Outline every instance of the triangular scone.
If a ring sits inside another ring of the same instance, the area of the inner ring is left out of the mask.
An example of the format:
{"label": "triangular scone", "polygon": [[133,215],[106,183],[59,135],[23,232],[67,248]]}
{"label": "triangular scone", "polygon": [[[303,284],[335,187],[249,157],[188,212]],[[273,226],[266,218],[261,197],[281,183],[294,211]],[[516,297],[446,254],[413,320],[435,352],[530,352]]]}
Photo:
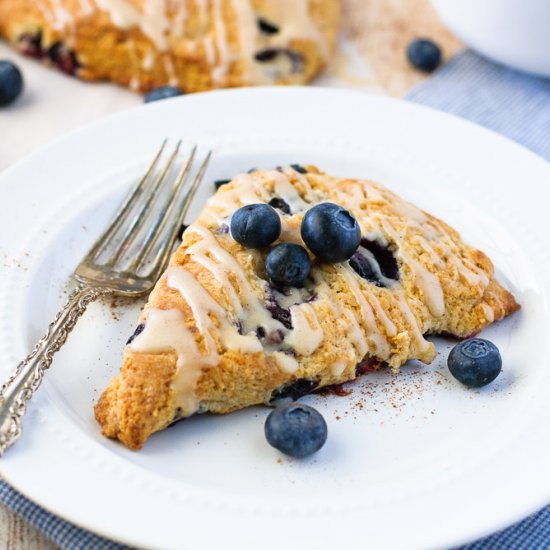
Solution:
{"label": "triangular scone", "polygon": [[0,35],[21,52],[85,80],[108,80],[144,92],[168,85],[176,86],[186,93],[226,87],[284,84],[298,85],[308,82],[328,63],[336,46],[340,16],[340,0],[11,0],[0,0]]}
{"label": "triangular scone", "polygon": [[[287,395],[295,395],[356,378],[360,373],[386,363],[395,370],[412,358],[428,363],[435,357],[434,345],[423,337],[430,333],[449,333],[463,338],[519,309],[514,297],[493,278],[493,265],[485,254],[464,244],[456,231],[378,184],[368,181],[335,178],[310,166],[305,170],[283,169],[241,174],[211,197],[199,219],[185,231],[183,241],[171,260],[171,265],[150,296],[136,333],[125,349],[122,369],[101,397],[94,410],[106,436],[116,438],[132,449],[139,449],[152,433],[163,429],[176,420],[201,412],[225,413]],[[230,236],[229,217],[243,204],[266,202],[277,208],[282,220],[281,241],[303,243],[300,236],[301,221],[306,209],[328,200],[350,209],[362,228],[363,243],[350,261],[337,264],[322,264],[314,260],[306,287],[280,292],[270,285],[264,270],[265,251],[244,248]]]}

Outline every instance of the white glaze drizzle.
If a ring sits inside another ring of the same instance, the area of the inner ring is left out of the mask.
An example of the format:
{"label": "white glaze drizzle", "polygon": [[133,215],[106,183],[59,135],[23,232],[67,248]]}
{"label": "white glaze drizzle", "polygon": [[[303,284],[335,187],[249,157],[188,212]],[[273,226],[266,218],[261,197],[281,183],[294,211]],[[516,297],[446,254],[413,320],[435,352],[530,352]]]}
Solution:
{"label": "white glaze drizzle", "polygon": [[[184,316],[178,309],[162,310],[153,308],[148,311],[144,330],[134,340],[130,345],[132,351],[153,353],[173,349],[177,356],[177,372],[172,384],[175,394],[177,406],[182,408],[185,417],[197,410],[196,384],[205,368],[213,367],[219,363],[219,354],[213,334],[217,333],[225,349],[236,350],[242,353],[262,352],[262,345],[254,335],[240,335],[234,325],[227,320],[225,310],[217,303],[197,280],[193,274],[181,267],[171,267],[165,274],[167,287],[177,290],[192,310],[195,325],[204,341],[205,353],[200,351],[194,336],[186,326]],[[219,327],[214,323],[212,316],[217,317]]]}
{"label": "white glaze drizzle", "polygon": [[142,32],[148,37],[159,51],[165,51],[168,47],[167,33],[171,27],[166,12],[166,0],[143,0],[143,11],[141,12],[133,5],[126,0],[95,0],[99,8],[108,14],[111,20],[115,26],[123,30],[129,30],[134,27],[139,27]]}
{"label": "white glaze drizzle", "polygon": [[335,264],[336,271],[344,281],[354,297],[361,311],[361,319],[366,326],[366,338],[371,342],[373,354],[384,360],[388,358],[390,354],[390,348],[386,336],[382,334],[378,326],[372,309],[363,292],[357,279],[351,269],[343,264]]}
{"label": "white glaze drizzle", "polygon": [[225,311],[210,295],[196,279],[193,274],[180,267],[171,267],[166,274],[166,282],[169,288],[177,290],[190,307],[192,311],[197,328],[204,339],[207,355],[217,355],[217,346],[212,333],[216,328],[210,316],[212,314],[216,316],[220,320],[225,319]]}
{"label": "white glaze drizzle", "polygon": [[290,374],[294,374],[299,368],[299,364],[297,360],[292,356],[283,352],[278,351],[273,353],[272,354],[280,369]]}
{"label": "white glaze drizzle", "polygon": [[[414,258],[407,252],[403,246],[399,246],[397,256],[413,271],[415,284],[422,293],[423,300],[434,317],[441,317],[445,312],[445,307],[443,290],[437,275],[428,270],[426,266]],[[394,242],[398,242],[403,238],[403,234],[395,230],[389,220],[383,219],[382,226],[385,232],[392,238]]]}
{"label": "white glaze drizzle", "polygon": [[151,71],[154,67],[156,60],[156,52],[153,48],[147,52],[147,54],[143,57],[141,66],[143,70],[147,71]]}
{"label": "white glaze drizzle", "polygon": [[74,31],[74,19],[72,15],[68,9],[63,5],[63,0],[50,0],[53,12],[52,26],[58,31],[62,31],[67,28],[68,28]]}
{"label": "white glaze drizzle", "polygon": [[175,11],[175,15],[171,29],[171,35],[177,38],[182,38],[185,34],[185,23],[187,18],[188,12],[187,5],[189,0],[171,0],[172,7]]}
{"label": "white glaze drizzle", "polygon": [[323,340],[324,335],[314,310],[311,304],[305,303],[306,304],[295,305],[290,307],[291,316],[293,329],[286,338],[286,343],[290,345],[298,354],[305,356],[311,355],[319,346]]}
{"label": "white glaze drizzle", "polygon": [[[216,344],[211,333],[216,332],[226,349],[238,349],[245,353],[263,351],[274,359],[281,369],[289,373],[295,373],[299,366],[297,358],[272,346],[265,349],[253,331],[260,325],[267,330],[279,330],[285,335],[284,342],[302,356],[311,355],[323,341],[323,331],[311,303],[291,304],[295,300],[304,300],[300,290],[282,298],[283,307],[289,307],[294,328],[290,331],[272,317],[250,284],[241,266],[220,244],[209,230],[197,223],[189,228],[189,232],[198,234],[201,238],[186,249],[191,261],[203,266],[216,279],[234,311],[244,323],[248,334],[241,335],[227,318],[227,313],[208,293],[191,273],[181,268],[171,268],[167,274],[167,285],[178,290],[192,310],[198,330],[204,339],[206,351],[201,360],[204,367],[218,362]],[[386,313],[375,294],[363,292],[361,282],[346,264],[334,264],[334,268],[354,297],[360,311],[359,317],[341,303],[338,296],[326,283],[320,270],[314,269],[312,275],[315,281],[315,290],[338,315],[336,321],[338,325],[346,327],[347,340],[354,351],[349,357],[353,360],[368,353],[382,360],[391,360],[388,339],[397,334],[398,329]],[[381,291],[401,312],[411,338],[411,345],[421,353],[428,353],[433,345],[425,340],[421,327],[407,300],[401,285],[397,283],[392,287]],[[198,347],[190,332],[179,327],[173,330],[184,339],[195,374],[186,374],[173,385],[181,391],[190,391],[196,371]],[[235,189],[218,194],[212,201],[219,215],[228,213],[243,203],[240,184]],[[265,181],[253,175],[241,175],[245,201],[254,202],[266,198]],[[296,191],[285,176],[281,180],[278,172],[274,178],[273,192],[288,202]],[[138,337],[136,346],[144,350],[144,341],[160,323],[153,318],[153,329],[148,328]],[[383,219],[379,222],[389,237],[395,241],[403,236],[396,232],[390,224],[384,228]],[[417,216],[408,209],[411,221],[424,224],[427,219],[423,213]],[[476,265],[470,270],[482,282],[486,275]],[[427,240],[422,244],[427,254],[438,256]],[[492,308],[483,303],[483,310],[488,320],[494,315]],[[173,334],[159,340],[156,345],[162,347],[172,340]],[[346,367],[338,363],[334,375],[339,376]],[[171,346],[179,354],[184,350],[180,344]],[[449,240],[445,246],[453,253],[454,243]],[[379,200],[383,200],[384,194],[377,191]],[[462,259],[462,270],[469,270]],[[421,282],[426,287],[435,283]],[[212,319],[212,315],[218,319],[217,325]],[[408,256],[404,261],[414,263]],[[433,289],[426,294],[434,295]]]}
{"label": "white glaze drizzle", "polygon": [[135,26],[139,26],[142,16],[142,14],[131,4],[125,0],[94,0],[100,9],[108,14],[113,24],[120,29],[127,30]]}
{"label": "white glaze drizzle", "polygon": [[[347,186],[345,192],[340,192],[335,184],[335,190],[338,201],[353,212],[360,197],[354,195],[354,189],[359,194],[359,186],[366,191],[367,209],[369,203],[374,203],[387,207],[388,212],[370,211],[368,221],[371,225],[366,232],[363,227],[363,233],[370,238],[380,240],[380,235],[386,235],[397,247],[396,253],[400,260],[410,268],[414,276],[415,284],[421,293],[421,298],[432,315],[437,318],[443,316],[445,312],[444,292],[438,275],[429,270],[421,261],[408,252],[402,243],[407,237],[429,255],[431,262],[435,268],[443,268],[446,262],[453,264],[460,276],[471,285],[478,287],[479,296],[482,295],[490,280],[488,275],[471,261],[461,255],[458,246],[442,224],[431,218],[420,209],[372,181],[361,181],[351,189]],[[398,231],[393,227],[393,215],[396,221],[406,226]],[[442,252],[434,250],[435,243]]]}
{"label": "white glaze drizzle", "polygon": [[[269,84],[281,77],[271,72],[268,65],[256,61],[255,54],[263,48],[288,48],[294,40],[309,40],[317,44],[322,57],[326,59],[329,53],[325,38],[314,22],[309,11],[309,0],[280,0],[271,7],[275,10],[275,19],[281,31],[268,37],[259,33],[256,14],[252,0],[194,0],[200,25],[210,30],[194,41],[188,41],[189,50],[195,50],[198,43],[202,43],[207,61],[211,68],[211,75],[214,86],[223,86],[232,63],[241,60],[244,83]],[[88,16],[94,13],[96,6],[108,15],[115,27],[127,31],[137,26],[154,44],[159,53],[167,52],[170,46],[169,37],[180,38],[185,36],[185,23],[188,17],[190,0],[142,0],[141,10],[128,0],[79,0],[82,15]],[[68,27],[75,27],[75,22],[70,11],[63,6],[63,0],[50,0],[50,5],[46,6],[44,0],[39,0],[39,7],[53,28],[63,30]],[[225,10],[229,8],[237,23],[239,43],[229,44]],[[167,69],[171,85],[177,83],[177,78]],[[134,87],[140,85],[137,76],[133,81]],[[168,14],[169,6],[173,14],[171,19]],[[213,23],[207,27],[210,16]]]}
{"label": "white glaze drizzle", "polygon": [[208,18],[208,0],[194,0],[194,2],[198,11],[198,16],[199,22],[202,26],[206,26]]}
{"label": "white glaze drizzle", "polygon": [[178,80],[175,71],[172,58],[169,54],[164,54],[163,59],[164,68],[168,77],[168,84],[172,86],[178,86]]}
{"label": "white glaze drizzle", "polygon": [[359,356],[362,359],[366,355],[369,350],[369,347],[364,334],[355,316],[352,311],[348,309],[344,309],[342,313],[344,317],[348,320],[348,329],[347,336],[357,351]]}
{"label": "white glaze drizzle", "polygon": [[59,24],[56,19],[56,15],[54,10],[50,3],[45,0],[37,0],[37,6],[40,11],[44,17],[53,28],[57,28]]}
{"label": "white glaze drizzle", "polygon": [[88,16],[94,13],[94,7],[92,4],[92,0],[79,0],[81,11],[81,12],[84,16]]}
{"label": "white glaze drizzle", "polygon": [[268,84],[273,82],[267,76],[260,64],[255,62],[254,56],[258,48],[258,32],[256,15],[253,8],[251,0],[232,0],[231,3],[239,31],[239,50],[241,55],[243,72],[243,81],[246,83]]}
{"label": "white glaze drizzle", "polygon": [[178,309],[164,310],[152,308],[147,311],[147,321],[144,329],[133,341],[129,346],[132,351],[140,353],[156,353],[174,350],[177,356],[177,373],[172,383],[177,407],[182,408],[182,416],[188,416],[194,413],[198,406],[195,389],[204,367],[216,365],[217,355],[203,355],[200,351],[192,333],[187,327],[182,313]]}
{"label": "white glaze drizzle", "polygon": [[491,323],[494,321],[494,311],[487,303],[483,302],[481,304],[482,310],[488,322]]}
{"label": "white glaze drizzle", "polygon": [[222,85],[229,70],[230,64],[235,58],[230,51],[228,42],[227,33],[223,10],[226,0],[213,0],[213,14],[214,20],[213,29],[215,33],[217,55],[217,59],[211,70],[212,80],[216,86]]}
{"label": "white glaze drizzle", "polygon": [[[166,273],[166,282],[169,287],[177,290],[192,310],[197,327],[204,338],[209,353],[216,351],[216,344],[212,336],[212,332],[218,331],[223,345],[228,349],[237,350],[243,353],[252,353],[262,351],[261,344],[254,334],[244,335],[239,334],[237,329],[227,318],[225,309],[220,306],[197,280],[193,274],[181,267],[171,267]],[[210,314],[215,315],[219,321],[219,329],[212,321]]]}
{"label": "white glaze drizzle", "polygon": [[411,335],[419,350],[423,353],[427,351],[434,346],[425,339],[422,333],[422,328],[420,327],[415,315],[412,311],[403,290],[399,289],[394,294],[397,298],[396,302],[403,315],[408,322],[409,328],[412,333]]}
{"label": "white glaze drizzle", "polygon": [[130,61],[133,67],[137,69],[132,74],[131,79],[129,85],[130,89],[134,91],[138,91],[140,87],[141,78],[140,77],[140,70],[137,53],[134,40],[129,38],[127,41],[127,48]]}
{"label": "white glaze drizzle", "polygon": [[266,174],[275,181],[274,188],[275,195],[284,198],[285,202],[289,205],[292,214],[306,211],[310,206],[300,195],[294,186],[290,181],[286,175],[278,171],[271,171]]}
{"label": "white glaze drizzle", "polygon": [[235,184],[234,188],[229,190],[225,189],[221,192],[217,193],[210,198],[207,202],[205,210],[205,219],[212,223],[218,223],[222,220],[229,217],[240,207],[249,204],[269,201],[269,195],[259,179],[253,174],[240,174],[232,180]]}
{"label": "white glaze drizzle", "polygon": [[343,373],[346,367],[346,363],[342,362],[337,362],[332,365],[331,370],[333,375],[337,377],[341,376]]}
{"label": "white glaze drizzle", "polygon": [[171,27],[166,12],[166,0],[143,0],[144,6],[143,16],[140,21],[139,25],[143,33],[148,36],[160,51],[166,51],[168,48],[168,41],[167,36],[168,32]]}
{"label": "white glaze drizzle", "polygon": [[[288,329],[271,315],[252,287],[239,263],[220,245],[210,231],[196,222],[186,231],[200,235],[202,239],[191,245],[186,249],[191,261],[198,263],[210,272],[225,293],[233,309],[243,325],[242,329],[245,334],[255,334],[257,327],[262,326],[266,332],[279,331],[286,336],[285,342],[295,348],[298,354],[309,355],[315,351],[323,339],[323,333],[312,305],[307,303],[290,306],[292,320],[297,322],[292,331]],[[229,272],[236,281],[238,286],[238,292],[228,276]]]}

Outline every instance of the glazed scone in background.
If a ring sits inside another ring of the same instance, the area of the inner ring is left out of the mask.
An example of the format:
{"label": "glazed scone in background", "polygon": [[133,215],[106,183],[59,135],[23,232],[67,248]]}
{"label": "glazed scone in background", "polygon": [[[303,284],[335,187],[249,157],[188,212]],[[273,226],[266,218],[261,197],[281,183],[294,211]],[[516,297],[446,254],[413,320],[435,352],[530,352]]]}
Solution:
{"label": "glazed scone in background", "polygon": [[[466,245],[455,230],[374,182],[328,176],[310,165],[305,174],[289,168],[239,175],[210,198],[199,219],[188,228],[166,274],[162,276],[151,295],[133,339],[125,349],[122,369],[101,397],[94,411],[105,436],[117,438],[132,449],[139,449],[151,433],[163,429],[177,419],[201,412],[224,413],[286,395],[305,393],[324,386],[351,380],[369,369],[385,364],[396,369],[412,358],[428,363],[435,357],[435,346],[424,338],[428,333],[450,333],[464,338],[519,308],[512,295],[493,278],[493,265],[484,253]],[[242,205],[263,202],[277,207],[283,227],[279,241],[301,243],[300,228],[304,213],[314,205],[328,200],[350,209],[361,227],[363,242],[350,261],[325,265],[313,259],[311,274],[303,288],[279,290],[269,284],[264,268],[266,251],[243,248],[229,233],[230,216]]]}
{"label": "glazed scone in background", "polygon": [[235,86],[279,84],[301,84],[310,80],[328,62],[335,46],[340,14],[340,0],[0,0],[0,34],[22,52],[40,59],[87,80],[109,80],[144,92],[163,85],[175,85],[188,92]]}

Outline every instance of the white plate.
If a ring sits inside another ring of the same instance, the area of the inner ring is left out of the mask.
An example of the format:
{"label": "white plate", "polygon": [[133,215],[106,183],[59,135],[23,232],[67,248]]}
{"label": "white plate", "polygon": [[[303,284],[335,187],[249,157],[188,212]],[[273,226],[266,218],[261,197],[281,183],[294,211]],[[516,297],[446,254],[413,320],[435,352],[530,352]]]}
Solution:
{"label": "white plate", "polygon": [[0,375],[5,376],[30,349],[65,298],[65,278],[109,219],[120,199],[164,136],[217,149],[195,212],[212,189],[209,182],[255,166],[272,166],[294,162],[314,163],[335,174],[375,178],[457,227],[468,241],[491,254],[501,280],[511,288],[523,306],[521,312],[484,332],[503,351],[504,371],[494,384],[480,391],[467,391],[450,377],[444,364],[451,342],[438,341],[439,356],[431,366],[408,365],[398,377],[384,371],[353,384],[350,397],[307,397],[329,421],[329,442],[315,457],[301,462],[284,458],[265,443],[262,426],[269,409],[258,407],[223,417],[207,416],[191,419],[152,437],[139,454],[101,437],[91,407],[118,367],[124,341],[133,328],[138,306],[93,304],[59,355],[28,412],[22,439],[0,462],[1,474],[20,491],[53,512],[93,531],[134,545],[167,548],[228,547],[278,549],[284,544],[304,548],[423,548],[456,545],[496,530],[550,502],[550,385],[548,363],[549,322],[547,288],[550,277],[548,252],[550,168],[543,160],[503,138],[458,119],[403,102],[343,91],[268,88],[216,92],[184,97],[130,110],[85,128],[37,152],[0,176],[0,251],[4,265],[0,289]]}

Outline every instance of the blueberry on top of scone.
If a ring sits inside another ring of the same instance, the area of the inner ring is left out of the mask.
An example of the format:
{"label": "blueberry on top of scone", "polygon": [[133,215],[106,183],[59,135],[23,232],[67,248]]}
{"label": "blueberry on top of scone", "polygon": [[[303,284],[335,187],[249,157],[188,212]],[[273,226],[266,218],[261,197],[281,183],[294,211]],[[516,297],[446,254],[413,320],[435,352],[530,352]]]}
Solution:
{"label": "blueberry on top of scone", "polygon": [[302,239],[309,249],[321,260],[325,262],[341,262],[349,259],[358,248],[361,238],[361,232],[358,222],[348,210],[334,203],[326,202],[317,205],[307,211],[302,221],[301,232]]}
{"label": "blueberry on top of scone", "polygon": [[266,260],[266,271],[271,281],[278,286],[285,286],[302,287],[310,271],[311,265],[310,259],[306,250],[300,245],[293,243],[280,243],[271,249],[268,254]]}
{"label": "blueberry on top of scone", "polygon": [[279,217],[275,210],[267,204],[260,203],[245,206],[238,209],[233,215],[231,219],[231,234],[235,240],[244,246],[252,248],[264,248],[268,246],[278,239],[281,232],[281,222]]}

